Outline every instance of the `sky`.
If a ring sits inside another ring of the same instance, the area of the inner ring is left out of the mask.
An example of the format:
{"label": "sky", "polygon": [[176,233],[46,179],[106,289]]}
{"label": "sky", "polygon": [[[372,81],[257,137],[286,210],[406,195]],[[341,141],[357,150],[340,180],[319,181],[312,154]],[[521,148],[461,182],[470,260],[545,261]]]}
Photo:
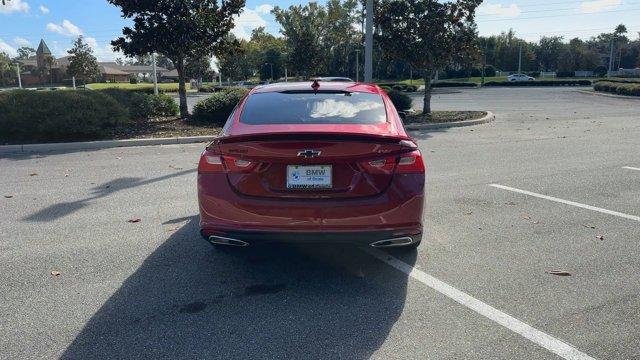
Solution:
{"label": "sky", "polygon": [[[122,56],[111,49],[109,42],[120,35],[122,28],[131,22],[127,19],[123,19],[117,7],[111,5],[105,0],[9,0],[5,6],[0,5],[0,50],[14,57],[19,46],[37,47],[40,39],[44,39],[56,58],[66,56],[73,40],[82,34],[100,61],[111,61]],[[610,32],[618,24],[622,23],[627,26],[630,38],[636,39],[640,30],[640,0],[547,0],[488,0],[483,3],[477,12],[478,29],[481,35],[498,34],[511,28],[520,37],[530,41],[537,41],[542,36],[563,35],[566,40],[576,37],[585,39],[603,32]],[[267,0],[248,0],[244,11],[236,20],[234,35],[247,39],[253,29],[264,25],[269,33],[279,34],[279,27],[270,13],[274,6],[286,7],[309,2],[300,0],[271,1]]]}

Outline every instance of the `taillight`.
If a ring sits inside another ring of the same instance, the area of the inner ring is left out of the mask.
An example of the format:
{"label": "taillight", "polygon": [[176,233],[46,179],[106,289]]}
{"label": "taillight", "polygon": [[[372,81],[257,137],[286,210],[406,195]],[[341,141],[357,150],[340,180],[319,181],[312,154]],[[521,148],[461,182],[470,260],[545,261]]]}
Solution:
{"label": "taillight", "polygon": [[199,162],[198,171],[200,173],[206,173],[225,172],[224,167],[221,156],[212,152],[206,150],[202,154]]}
{"label": "taillight", "polygon": [[425,168],[422,156],[419,150],[415,151],[401,155],[398,160],[397,164],[396,173],[425,173]]}
{"label": "taillight", "polygon": [[229,156],[216,154],[210,151],[205,151],[201,156],[198,169],[199,173],[213,173],[226,172],[235,173],[251,171],[256,163],[250,161]]}

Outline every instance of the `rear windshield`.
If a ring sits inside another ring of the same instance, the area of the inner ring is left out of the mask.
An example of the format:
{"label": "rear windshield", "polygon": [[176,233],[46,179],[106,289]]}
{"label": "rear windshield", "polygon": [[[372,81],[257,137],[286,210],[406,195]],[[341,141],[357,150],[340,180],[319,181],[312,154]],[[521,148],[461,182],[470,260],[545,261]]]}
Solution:
{"label": "rear windshield", "polygon": [[326,93],[321,92],[315,93],[289,93],[270,92],[254,94],[248,97],[241,114],[240,122],[253,125],[270,124],[376,124],[386,122],[386,113],[384,103],[381,95],[368,93]]}

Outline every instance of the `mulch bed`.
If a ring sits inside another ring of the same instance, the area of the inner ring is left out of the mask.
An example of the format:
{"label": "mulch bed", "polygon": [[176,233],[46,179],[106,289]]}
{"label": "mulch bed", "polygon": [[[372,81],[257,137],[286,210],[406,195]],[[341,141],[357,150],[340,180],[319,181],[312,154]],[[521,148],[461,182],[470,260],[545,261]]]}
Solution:
{"label": "mulch bed", "polygon": [[433,111],[429,114],[409,114],[404,121],[405,124],[416,124],[439,123],[453,122],[478,119],[484,117],[487,113],[483,111]]}
{"label": "mulch bed", "polygon": [[115,130],[112,138],[116,140],[123,139],[155,138],[174,137],[199,136],[211,136],[219,134],[221,128],[216,126],[205,124],[193,124],[179,118],[159,118],[150,120],[146,123],[134,124],[125,128]]}

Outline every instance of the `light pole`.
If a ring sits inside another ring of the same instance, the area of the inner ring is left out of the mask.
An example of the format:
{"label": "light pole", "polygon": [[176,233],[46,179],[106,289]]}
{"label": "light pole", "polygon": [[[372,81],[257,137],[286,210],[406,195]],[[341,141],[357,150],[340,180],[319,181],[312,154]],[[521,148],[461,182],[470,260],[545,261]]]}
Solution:
{"label": "light pole", "polygon": [[19,88],[22,89],[21,76],[20,68],[20,64],[18,61],[16,64],[17,72],[17,76]]}
{"label": "light pole", "polygon": [[608,68],[607,78],[610,78],[611,76],[613,64],[613,60],[614,44],[614,38],[612,38],[611,43],[610,53],[609,64],[609,70]]}
{"label": "light pole", "polygon": [[518,70],[518,74],[522,73],[521,72],[521,68],[522,52],[522,44],[520,41],[519,50],[519,57]]}
{"label": "light pole", "polygon": [[155,53],[156,52],[152,53],[153,74],[154,86],[154,94],[157,95],[158,95],[158,91],[157,72],[156,57]]}
{"label": "light pole", "polygon": [[366,23],[365,46],[365,68],[364,81],[368,83],[372,83],[373,67],[373,58],[372,60],[373,52],[373,15],[374,11],[373,6],[373,0],[367,0],[366,7]]}
{"label": "light pole", "polygon": [[357,49],[355,50],[356,56],[356,82],[359,82],[359,54],[361,50]]}

